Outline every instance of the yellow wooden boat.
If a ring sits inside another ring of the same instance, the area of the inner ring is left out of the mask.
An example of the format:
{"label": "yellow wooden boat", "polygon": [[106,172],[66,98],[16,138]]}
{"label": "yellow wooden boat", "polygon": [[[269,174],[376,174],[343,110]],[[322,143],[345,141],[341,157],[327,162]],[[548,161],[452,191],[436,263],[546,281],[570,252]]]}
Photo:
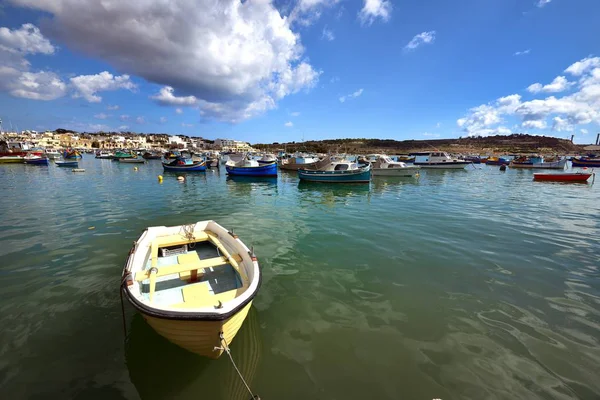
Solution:
{"label": "yellow wooden boat", "polygon": [[158,333],[179,346],[202,356],[217,358],[222,354],[225,345],[229,346],[245,319],[261,284],[261,273],[255,256],[234,233],[228,231],[214,221],[202,221],[194,224],[169,227],[149,227],[134,244],[124,268],[122,284],[124,295]]}

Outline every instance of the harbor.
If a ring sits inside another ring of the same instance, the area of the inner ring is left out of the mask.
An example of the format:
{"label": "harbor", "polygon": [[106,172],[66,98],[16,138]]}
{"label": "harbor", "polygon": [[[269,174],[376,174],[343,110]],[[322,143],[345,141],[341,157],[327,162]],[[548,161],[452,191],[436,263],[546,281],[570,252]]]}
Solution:
{"label": "harbor", "polygon": [[122,313],[118,286],[131,244],[150,226],[182,225],[210,219],[235,232],[248,248],[252,247],[260,263],[262,283],[245,320],[229,347],[236,364],[253,392],[264,398],[486,398],[488,393],[509,393],[512,398],[530,398],[533,391],[551,397],[594,398],[600,389],[595,380],[598,288],[597,257],[598,185],[533,181],[535,170],[509,167],[504,172],[496,165],[470,164],[460,169],[418,169],[418,177],[372,176],[367,185],[301,182],[296,171],[279,170],[276,177],[228,176],[225,164],[196,173],[166,173],[159,159],[131,165],[84,154],[77,164],[86,172],[74,175],[69,168],[8,164],[0,167],[5,189],[0,205],[3,212],[0,233],[3,262],[1,286],[2,383],[0,393],[19,398],[62,396],[93,398],[197,398],[200,391],[205,398],[249,399],[247,391],[225,354],[215,360],[192,353],[161,336],[127,300]]}

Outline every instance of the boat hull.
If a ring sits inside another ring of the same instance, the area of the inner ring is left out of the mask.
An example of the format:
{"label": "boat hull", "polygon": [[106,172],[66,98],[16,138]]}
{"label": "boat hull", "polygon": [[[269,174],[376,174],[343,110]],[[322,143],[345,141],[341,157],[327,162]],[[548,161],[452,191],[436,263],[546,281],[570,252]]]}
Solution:
{"label": "boat hull", "polygon": [[566,159],[560,161],[554,162],[528,163],[527,162],[523,163],[517,162],[512,161],[509,165],[510,168],[536,169],[564,169],[566,165],[567,161]]}
{"label": "boat hull", "polygon": [[76,161],[68,161],[70,162],[64,161],[57,161],[55,162],[56,166],[60,167],[77,168],[78,166],[78,162]]}
{"label": "boat hull", "polygon": [[24,159],[24,157],[20,156],[4,156],[0,157],[0,164],[9,163],[23,163]]}
{"label": "boat hull", "polygon": [[316,168],[319,163],[318,160],[317,162],[309,163],[304,163],[300,164],[296,163],[286,163],[282,162],[279,164],[279,168],[283,170],[290,170],[297,171],[301,169],[307,169]]}
{"label": "boat hull", "polygon": [[277,164],[274,162],[271,163],[257,166],[258,167],[238,167],[226,165],[227,174],[234,176],[277,176]]}
{"label": "boat hull", "polygon": [[221,347],[220,334],[222,331],[224,339],[229,346],[238,332],[247,316],[252,304],[252,300],[236,313],[227,319],[222,321],[194,319],[186,320],[179,320],[159,318],[142,313],[149,325],[159,334],[178,346],[198,355],[215,359],[222,355],[223,349],[214,349]]}
{"label": "boat hull", "polygon": [[200,162],[202,163],[188,165],[176,166],[171,166],[167,164],[163,163],[162,166],[163,164],[164,171],[183,172],[199,172],[206,171],[206,166],[204,162]]}
{"label": "boat hull", "polygon": [[420,168],[407,168],[372,168],[372,176],[385,176],[406,177],[414,177],[418,172]]}
{"label": "boat hull", "polygon": [[534,173],[534,180],[539,181],[544,181],[567,182],[586,182],[592,175],[592,173],[568,173],[560,174],[538,173]]}
{"label": "boat hull", "polygon": [[322,171],[302,170],[298,170],[298,177],[302,180],[312,182],[341,183],[369,183],[371,179],[371,171],[369,167],[353,171]]}
{"label": "boat hull", "polygon": [[146,162],[145,159],[129,158],[123,158],[118,160],[121,163],[142,164]]}
{"label": "boat hull", "polygon": [[464,169],[466,166],[471,164],[471,162],[455,161],[457,162],[452,162],[444,163],[446,162],[436,163],[421,163],[415,162],[414,165],[424,169]]}
{"label": "boat hull", "polygon": [[49,159],[45,158],[41,159],[25,160],[25,163],[31,165],[40,165],[45,166],[49,165]]}
{"label": "boat hull", "polygon": [[585,160],[574,158],[572,160],[572,166],[575,167],[600,167],[600,160]]}

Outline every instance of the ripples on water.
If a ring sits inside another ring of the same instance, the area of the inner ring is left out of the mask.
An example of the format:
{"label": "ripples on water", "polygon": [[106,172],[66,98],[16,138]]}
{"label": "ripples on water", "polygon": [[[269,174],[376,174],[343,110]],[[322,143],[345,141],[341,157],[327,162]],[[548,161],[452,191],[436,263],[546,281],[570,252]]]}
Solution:
{"label": "ripples on water", "polygon": [[422,171],[420,179],[376,178],[370,185],[338,186],[299,183],[294,173],[281,172],[277,179],[255,180],[227,178],[223,170],[191,175],[181,184],[169,173],[160,185],[155,177],[162,173],[159,161],[134,168],[86,156],[81,164],[88,172],[74,175],[69,169],[0,165],[3,193],[0,202],[0,398],[66,397],[97,398],[247,398],[225,357],[213,362],[190,355],[157,335],[128,307],[129,340],[123,345],[118,287],[122,265],[133,240],[149,225],[174,225],[211,218],[236,231],[247,245],[254,245],[263,269],[264,282],[252,313],[231,347],[253,389],[265,399],[347,398],[432,399],[599,399],[598,373],[600,364],[599,217],[598,186],[533,183],[531,171],[501,171],[490,167],[453,171]]}

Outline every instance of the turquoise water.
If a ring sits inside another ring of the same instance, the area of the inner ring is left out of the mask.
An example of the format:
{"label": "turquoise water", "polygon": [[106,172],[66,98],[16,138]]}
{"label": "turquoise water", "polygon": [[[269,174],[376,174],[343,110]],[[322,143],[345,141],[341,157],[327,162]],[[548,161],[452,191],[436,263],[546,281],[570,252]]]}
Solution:
{"label": "turquoise water", "polygon": [[169,173],[159,185],[160,161],[134,167],[85,156],[80,165],[86,173],[72,173],[70,169],[0,164],[0,259],[0,398],[249,399],[225,356],[216,361],[203,359],[174,346],[154,332],[130,306],[126,305],[127,338],[124,342],[118,287],[123,264],[132,243],[148,225],[177,225],[211,218],[236,232],[247,245],[253,245],[263,271],[263,284],[247,321],[231,346],[233,355],[254,391],[264,399],[598,399],[600,395],[600,240],[600,185],[533,183],[531,172],[483,166],[462,171],[423,171],[419,179],[376,177],[370,185],[338,186],[299,183],[295,173],[281,173],[275,180],[228,180],[223,170],[189,175],[183,184]]}

